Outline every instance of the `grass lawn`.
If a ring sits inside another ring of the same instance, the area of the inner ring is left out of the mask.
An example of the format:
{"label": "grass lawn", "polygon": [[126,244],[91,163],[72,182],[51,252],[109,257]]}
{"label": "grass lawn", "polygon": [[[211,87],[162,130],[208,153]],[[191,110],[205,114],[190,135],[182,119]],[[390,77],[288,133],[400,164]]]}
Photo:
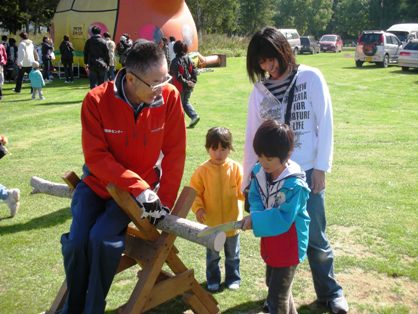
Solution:
{"label": "grass lawn", "polygon": [[[418,251],[418,153],[418,71],[402,72],[396,65],[385,69],[370,65],[356,69],[352,51],[339,54],[299,55],[296,61],[320,68],[328,81],[333,101],[335,130],[335,143],[334,166],[327,179],[327,205],[328,233],[336,258],[336,277],[343,287],[353,313],[418,313],[418,267],[417,259]],[[59,240],[61,234],[68,231],[71,220],[68,200],[45,195],[31,195],[30,178],[35,175],[52,181],[61,182],[60,176],[69,169],[80,173],[83,160],[80,141],[80,104],[88,89],[87,80],[78,80],[72,86],[56,80],[44,89],[45,101],[31,101],[27,83],[20,94],[13,94],[13,84],[4,84],[4,99],[0,103],[0,133],[8,135],[10,141],[8,148],[11,153],[0,161],[1,168],[0,183],[9,187],[19,187],[22,192],[21,208],[16,217],[9,220],[7,205],[0,203],[0,313],[38,313],[48,309],[64,278]],[[195,167],[208,158],[203,143],[207,129],[216,125],[228,126],[233,133],[235,150],[230,157],[242,161],[248,95],[251,89],[245,70],[245,58],[229,58],[227,67],[201,74],[191,100],[201,117],[201,121],[196,128],[188,130],[187,162],[182,184],[186,186]],[[258,313],[267,291],[264,282],[264,265],[259,255],[259,241],[248,231],[241,236],[241,263],[242,285],[238,291],[223,290],[215,295],[223,313]],[[325,309],[314,303],[315,298],[308,263],[304,262],[298,269],[294,285],[293,294],[300,313],[327,313]],[[127,300],[135,283],[137,268],[116,276],[108,297],[107,313],[116,313],[116,308]],[[178,238],[176,244],[180,251],[180,256],[187,266],[194,269],[198,282],[205,283],[205,259],[204,248]],[[183,313],[188,308],[179,299],[158,307],[151,313]]]}

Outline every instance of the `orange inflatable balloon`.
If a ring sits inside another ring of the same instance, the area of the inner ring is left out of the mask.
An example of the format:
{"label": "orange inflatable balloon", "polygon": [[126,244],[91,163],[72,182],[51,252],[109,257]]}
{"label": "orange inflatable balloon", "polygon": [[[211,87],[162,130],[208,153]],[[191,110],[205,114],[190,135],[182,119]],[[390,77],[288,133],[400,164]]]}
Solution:
{"label": "orange inflatable balloon", "polygon": [[191,14],[184,0],[166,0],[162,1],[150,0],[61,0],[58,5],[53,20],[51,33],[56,48],[62,40],[64,35],[68,35],[75,48],[75,60],[83,64],[82,56],[85,41],[90,37],[90,29],[95,25],[100,27],[103,32],[109,32],[117,44],[122,33],[128,33],[133,40],[141,38],[158,42],[164,37],[174,36],[178,40],[182,40],[188,44],[190,51],[198,51],[198,38],[195,24]]}

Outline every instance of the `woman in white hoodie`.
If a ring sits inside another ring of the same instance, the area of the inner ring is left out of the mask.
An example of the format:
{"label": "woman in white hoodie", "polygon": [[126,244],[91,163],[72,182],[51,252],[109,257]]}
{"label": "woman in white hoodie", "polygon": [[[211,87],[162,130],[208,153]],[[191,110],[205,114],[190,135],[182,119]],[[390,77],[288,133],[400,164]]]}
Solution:
{"label": "woman in white hoodie", "polygon": [[257,156],[252,145],[255,133],[264,120],[273,119],[280,123],[288,124],[295,134],[294,148],[291,159],[300,165],[305,172],[311,193],[307,205],[307,210],[311,219],[309,234],[309,241],[307,253],[318,301],[327,305],[333,313],[348,313],[348,306],[342,288],[335,279],[333,270],[334,260],[333,252],[326,235],[325,198],[325,173],[331,170],[333,146],[333,124],[331,99],[327,84],[322,74],[318,69],[303,65],[296,64],[291,48],[286,38],[278,29],[271,27],[266,27],[254,34],[249,44],[247,54],[247,71],[250,81],[254,83],[254,87],[249,98],[244,160],[244,186],[249,183],[251,169],[257,161]]}
{"label": "woman in white hoodie", "polygon": [[18,35],[22,38],[18,46],[18,54],[17,58],[18,74],[16,81],[16,85],[14,90],[16,93],[20,93],[22,86],[23,78],[25,73],[29,74],[32,69],[32,63],[37,60],[37,53],[34,46],[33,42],[28,38],[28,34],[25,32],[23,32]]}

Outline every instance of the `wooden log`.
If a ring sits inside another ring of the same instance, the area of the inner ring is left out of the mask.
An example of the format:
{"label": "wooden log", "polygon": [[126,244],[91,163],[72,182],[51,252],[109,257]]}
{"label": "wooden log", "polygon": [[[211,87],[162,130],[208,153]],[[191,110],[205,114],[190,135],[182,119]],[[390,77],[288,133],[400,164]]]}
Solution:
{"label": "wooden log", "polygon": [[[225,232],[219,232],[203,237],[198,238],[196,235],[208,226],[173,215],[168,215],[156,225],[157,229],[173,234],[216,251],[218,252],[223,248],[226,238]],[[72,190],[65,184],[60,184],[43,179],[39,177],[33,176],[30,181],[30,185],[33,187],[32,194],[43,193],[54,196],[70,198],[72,197]],[[136,202],[131,202],[131,206],[130,210],[134,213],[137,209],[136,217],[140,213],[140,209]],[[121,194],[125,197],[127,195]]]}
{"label": "wooden log", "polygon": [[54,196],[66,198],[71,198],[72,196],[72,190],[69,188],[67,184],[62,184],[49,181],[36,176],[33,176],[30,181],[30,185],[31,185],[33,189],[30,194],[42,193]]}
{"label": "wooden log", "polygon": [[197,237],[197,234],[207,228],[207,226],[190,220],[178,217],[174,215],[167,215],[164,219],[159,222],[156,227],[159,229],[169,233],[175,234],[180,237],[186,239],[204,246],[218,252],[223,248],[226,238],[225,232],[218,232],[201,238]]}

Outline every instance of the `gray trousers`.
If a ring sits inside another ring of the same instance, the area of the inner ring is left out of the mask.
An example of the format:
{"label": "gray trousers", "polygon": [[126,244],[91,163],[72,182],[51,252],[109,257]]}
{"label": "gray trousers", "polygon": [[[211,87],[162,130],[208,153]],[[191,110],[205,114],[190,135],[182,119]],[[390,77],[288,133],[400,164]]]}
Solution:
{"label": "gray trousers", "polygon": [[292,290],[292,285],[294,276],[296,269],[296,265],[288,267],[271,267],[267,265],[266,268],[266,283],[269,288],[268,291],[267,302],[270,314],[297,314],[297,312],[293,302]]}

